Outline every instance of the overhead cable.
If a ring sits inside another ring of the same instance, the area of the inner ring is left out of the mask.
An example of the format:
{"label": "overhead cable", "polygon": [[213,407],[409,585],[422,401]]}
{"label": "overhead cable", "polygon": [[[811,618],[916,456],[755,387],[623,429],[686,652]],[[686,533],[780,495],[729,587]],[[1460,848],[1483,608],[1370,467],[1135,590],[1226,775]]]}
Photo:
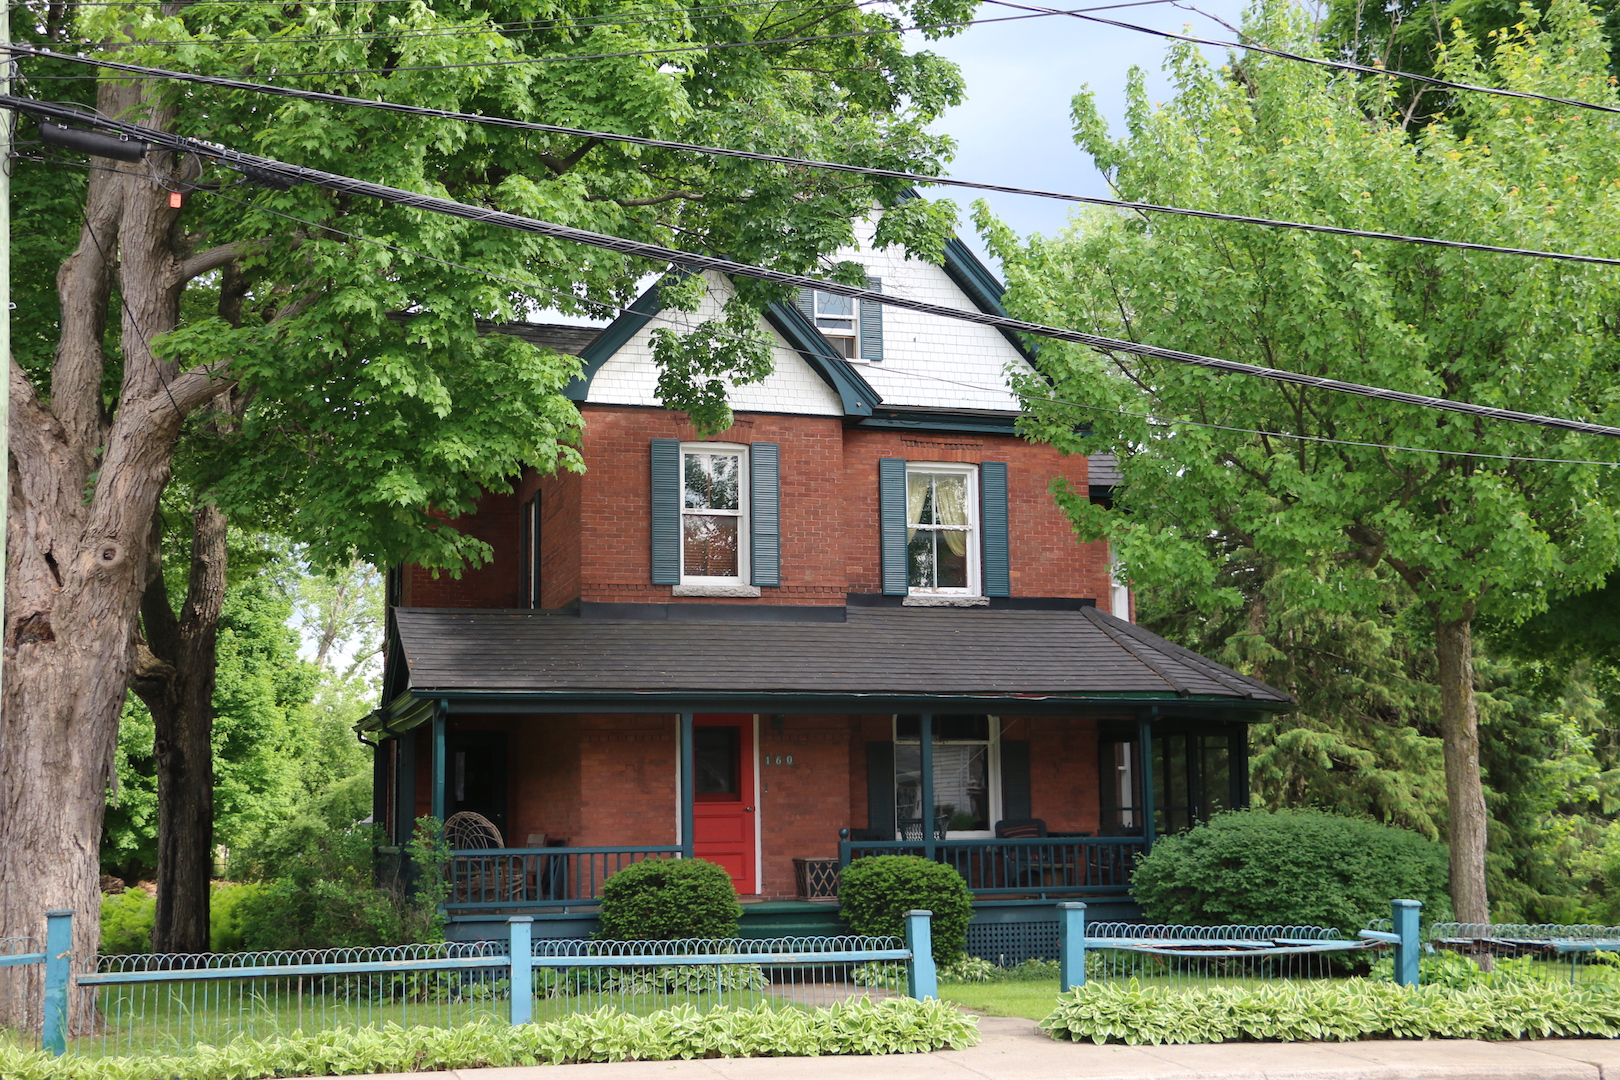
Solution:
{"label": "overhead cable", "polygon": [[[1620,428],[1571,419],[1541,415],[1411,393],[1205,356],[1029,322],[987,312],[960,309],[906,297],[608,235],[302,167],[123,121],[98,117],[88,121],[94,127],[121,132],[173,150],[214,160],[259,182],[285,188],[306,183],[340,193],[379,199],[396,205],[599,248],[662,265],[675,265],[690,272],[707,271],[797,288],[809,288],[862,301],[1033,336],[1065,341],[1108,353],[1123,353],[1292,385],[1478,417],[1620,438]],[[7,95],[0,95],[0,108],[11,108],[52,119],[85,122],[83,113],[68,107]]]}
{"label": "overhead cable", "polygon": [[[1620,436],[1620,428],[1433,397],[1204,356],[1028,322],[981,311],[967,311],[910,298],[585,230],[289,164],[123,121],[95,118],[94,126],[120,131],[175,150],[214,160],[259,182],[283,188],[307,183],[340,193],[375,198],[392,204],[581,244],[694,272],[707,271],[798,288],[809,288],[885,306],[1083,345],[1106,353],[1119,352],[1300,386],[1407,404],[1460,414],[1601,435]],[[0,105],[54,118],[84,119],[77,110],[0,94]]]}
{"label": "overhead cable", "polygon": [[[953,385],[999,395],[1013,393],[1026,400],[1039,400],[1098,413],[1148,421],[1163,426],[1192,427],[1328,445],[1519,463],[1537,463],[1616,467],[1620,462],[1591,459],[1559,458],[1440,449],[1248,428],[1118,409],[979,384],[907,369],[896,364],[885,364],[886,374]],[[254,211],[310,227],[325,235],[342,237],[516,287],[530,295],[543,294],[576,302],[580,298],[575,294],[450,260],[239,199],[211,189],[202,189],[202,193]],[[147,179],[147,175],[128,170],[91,165],[66,159],[21,155],[23,159],[47,164],[95,169]],[[694,329],[684,314],[674,318],[661,311],[641,316],[685,332]],[[599,305],[620,315],[632,314],[629,306],[606,303]],[[742,337],[722,328],[718,335],[740,341]],[[843,360],[842,356],[828,351],[824,359]]]}
{"label": "overhead cable", "polygon": [[125,63],[15,44],[1,47],[18,54],[64,60],[142,75],[234,90],[518,130],[526,130],[799,167],[935,185],[1034,197],[1148,213],[1173,215],[1374,240],[1619,267],[1620,258],[1512,247],[1241,215],[955,179],[908,172],[636,136],[390,102]]}
{"label": "overhead cable", "polygon": [[986,0],[1001,7],[1052,15],[1063,15],[1171,40],[1207,46],[1250,52],[1337,70],[1408,80],[1445,89],[1459,90],[1520,99],[1542,101],[1609,113],[1620,113],[1620,106],[1519,90],[1459,82],[1428,75],[1305,55],[1258,45],[1212,39],[1166,31],[1087,14],[1080,11],[1048,8],[1019,3],[1014,0]]}

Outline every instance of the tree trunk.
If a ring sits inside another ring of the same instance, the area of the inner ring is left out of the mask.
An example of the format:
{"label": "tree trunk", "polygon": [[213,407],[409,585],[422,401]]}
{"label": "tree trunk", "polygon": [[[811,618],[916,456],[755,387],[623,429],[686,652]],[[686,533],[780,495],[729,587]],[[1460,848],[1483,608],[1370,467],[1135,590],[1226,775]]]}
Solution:
{"label": "tree trunk", "polygon": [[1448,833],[1451,894],[1457,921],[1468,923],[1490,922],[1486,882],[1487,813],[1481,777],[1478,728],[1472,659],[1470,612],[1455,620],[1438,619],[1436,623],[1444,762],[1448,801]]}
{"label": "tree trunk", "polygon": [[177,620],[171,607],[157,556],[160,531],[155,528],[150,557],[156,570],[142,600],[142,617],[151,659],[143,654],[132,685],[154,717],[158,796],[158,853],[156,910],[151,949],[162,954],[208,952],[213,840],[212,765],[213,693],[215,688],[217,636],[226,587],[227,531],[224,515],[210,502],[194,509],[189,584],[184,609]]}
{"label": "tree trunk", "polygon": [[[152,353],[152,340],[175,327],[183,279],[170,235],[175,218],[164,189],[144,173],[123,167],[90,171],[80,243],[58,273],[62,329],[47,388],[36,388],[15,361],[7,357],[11,412],[3,696],[0,700],[0,936],[42,937],[46,909],[75,910],[74,957],[80,965],[99,950],[99,844],[120,714],[132,668],[137,612],[145,586],[150,522],[169,475],[175,443],[187,412],[216,396],[225,386],[186,374]],[[174,113],[141,84],[106,80],[98,85],[97,109],[104,115],[136,117],[167,128]],[[104,393],[109,361],[103,351],[111,287],[116,276],[122,306],[120,387],[114,400]],[[0,999],[0,1024],[32,1024],[38,1012],[29,1002]],[[173,155],[157,154],[151,159],[160,172],[173,171]]]}

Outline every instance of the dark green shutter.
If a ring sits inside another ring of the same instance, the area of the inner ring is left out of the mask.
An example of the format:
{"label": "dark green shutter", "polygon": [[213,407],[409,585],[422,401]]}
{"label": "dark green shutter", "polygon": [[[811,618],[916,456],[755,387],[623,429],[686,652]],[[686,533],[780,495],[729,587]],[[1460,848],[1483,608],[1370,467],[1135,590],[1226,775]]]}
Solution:
{"label": "dark green shutter", "polygon": [[651,583],[674,585],[680,583],[680,555],[681,445],[678,439],[653,439],[651,443]]}
{"label": "dark green shutter", "polygon": [[1032,808],[1030,774],[1030,743],[1026,740],[1003,740],[1000,744],[1001,765],[1002,817],[1009,820],[1033,818]]}
{"label": "dark green shutter", "polygon": [[885,595],[907,595],[908,581],[906,519],[907,491],[906,464],[905,459],[883,458],[880,462],[880,521],[882,588]]}
{"label": "dark green shutter", "polygon": [[873,741],[866,744],[868,804],[868,828],[883,834],[886,838],[894,836],[896,831],[896,817],[894,771],[894,743],[886,741]]}
{"label": "dark green shutter", "polygon": [[806,287],[798,290],[795,299],[795,305],[800,312],[813,323],[815,315],[814,306],[814,294],[812,289]]}
{"label": "dark green shutter", "polygon": [[[883,360],[883,309],[880,303],[862,300],[859,304],[859,356],[865,360],[878,361]],[[882,282],[880,278],[868,277],[866,287],[872,291],[882,292]]]}
{"label": "dark green shutter", "polygon": [[982,462],[980,468],[982,558],[984,595],[991,597],[1006,597],[1011,595],[1010,578],[1008,502],[1008,472],[1006,462]]}
{"label": "dark green shutter", "polygon": [[780,586],[779,491],[779,443],[752,443],[750,449],[750,557],[752,573],[751,582],[757,586]]}

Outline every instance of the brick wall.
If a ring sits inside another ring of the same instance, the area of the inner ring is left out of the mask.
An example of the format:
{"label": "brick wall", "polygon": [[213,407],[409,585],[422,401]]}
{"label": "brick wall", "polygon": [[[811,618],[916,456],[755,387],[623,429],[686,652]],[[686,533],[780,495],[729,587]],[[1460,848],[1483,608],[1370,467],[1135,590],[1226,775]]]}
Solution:
{"label": "brick wall", "polygon": [[850,592],[880,593],[878,459],[891,457],[914,461],[975,463],[998,460],[1008,464],[1011,580],[1013,596],[1074,597],[1105,600],[1109,594],[1106,544],[1079,544],[1068,521],[1049,493],[1051,479],[1063,475],[1079,490],[1087,489],[1087,461],[1081,457],[1065,458],[1049,446],[1032,444],[1018,438],[852,429],[845,433],[844,451],[846,507],[844,529]]}
{"label": "brick wall", "polygon": [[793,859],[837,857],[840,828],[851,826],[849,787],[850,756],[848,750],[853,719],[845,716],[788,715],[781,718],[780,728],[768,715],[760,718],[762,875],[762,891],[768,898],[793,899],[796,895]]}
{"label": "brick wall", "polygon": [[487,495],[475,516],[454,523],[495,547],[495,562],[455,578],[414,569],[407,575],[405,602],[408,606],[497,607],[518,605],[521,587],[518,508],[532,489],[541,492],[542,606],[556,608],[573,601],[837,605],[848,592],[880,593],[878,459],[888,457],[945,462],[1002,461],[1008,463],[1011,576],[1013,596],[1093,598],[1106,603],[1110,595],[1106,544],[1080,544],[1048,491],[1053,477],[1064,476],[1083,490],[1087,483],[1085,458],[1064,458],[1051,448],[1008,437],[845,429],[839,418],[740,413],[736,424],[713,441],[737,443],[772,442],[781,445],[781,587],[763,587],[760,599],[674,597],[671,587],[650,584],[649,443],[654,437],[697,441],[698,435],[679,415],[662,410],[586,405],[583,449],[589,471],[526,478],[513,495]]}

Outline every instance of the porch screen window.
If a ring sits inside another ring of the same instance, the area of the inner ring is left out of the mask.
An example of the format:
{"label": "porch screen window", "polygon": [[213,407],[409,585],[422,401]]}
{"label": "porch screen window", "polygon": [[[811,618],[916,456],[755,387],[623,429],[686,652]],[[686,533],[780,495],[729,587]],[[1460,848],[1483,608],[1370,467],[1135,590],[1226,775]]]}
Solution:
{"label": "porch screen window", "polygon": [[[990,717],[978,715],[935,716],[932,743],[934,806],[928,818],[937,838],[953,835],[989,834],[999,811],[992,786],[995,721]],[[901,839],[924,839],[926,825],[922,805],[920,726],[917,716],[897,716],[894,745],[896,822]]]}
{"label": "porch screen window", "polygon": [[745,514],[744,451],[730,448],[712,449],[706,446],[702,449],[683,448],[683,492],[681,518],[681,576],[683,580],[739,581],[746,558],[747,532],[743,519]]}
{"label": "porch screen window", "polygon": [[912,466],[907,469],[907,500],[906,511],[908,588],[911,593],[977,594],[976,508],[975,473],[970,469],[950,469],[940,466]]}

